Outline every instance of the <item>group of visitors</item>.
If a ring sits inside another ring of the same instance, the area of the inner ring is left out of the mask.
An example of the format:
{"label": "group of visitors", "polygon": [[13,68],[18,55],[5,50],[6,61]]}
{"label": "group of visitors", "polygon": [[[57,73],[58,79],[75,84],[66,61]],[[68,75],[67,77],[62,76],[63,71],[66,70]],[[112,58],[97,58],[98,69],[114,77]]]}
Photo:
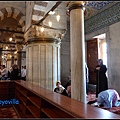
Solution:
{"label": "group of visitors", "polygon": [[[103,106],[103,108],[107,109],[111,108],[115,106],[120,106],[120,104],[119,99],[120,99],[119,95],[116,90],[112,89],[108,89],[108,83],[106,74],[107,70],[107,69],[106,65],[103,64],[103,60],[101,59],[96,60],[98,61],[98,65],[96,66],[94,71],[96,74],[96,79],[97,83],[96,86],[96,90],[97,106]],[[69,80],[65,86],[65,87],[62,86],[60,81],[57,81],[56,85],[56,89],[55,87],[54,92],[56,92],[66,96],[71,97],[71,79],[69,75],[68,79],[69,77]],[[86,94],[88,94],[88,86],[89,78],[88,76],[89,74],[87,65],[85,63],[86,73]]]}
{"label": "group of visitors", "polygon": [[23,69],[21,69],[21,72],[18,65],[14,64],[10,67],[10,70],[7,69],[5,65],[1,65],[0,68],[0,80],[18,80],[23,79],[21,80],[26,80],[26,66],[23,66]]}

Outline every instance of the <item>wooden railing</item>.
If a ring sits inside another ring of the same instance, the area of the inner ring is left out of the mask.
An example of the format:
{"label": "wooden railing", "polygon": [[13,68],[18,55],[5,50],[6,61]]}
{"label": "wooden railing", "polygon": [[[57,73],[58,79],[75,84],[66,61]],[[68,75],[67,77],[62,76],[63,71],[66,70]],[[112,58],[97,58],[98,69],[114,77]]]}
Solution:
{"label": "wooden railing", "polygon": [[[13,105],[18,114],[19,114],[20,118],[75,118],[83,118],[87,119],[88,118],[111,119],[116,118],[120,118],[120,116],[111,112],[108,111],[100,108],[94,107],[86,103],[83,103],[79,101],[73,99],[46,89],[33,84],[26,81],[20,80],[16,80],[15,83],[15,99],[19,100],[19,104]],[[5,82],[4,82],[5,84],[7,83]],[[0,83],[1,85],[1,81]]]}

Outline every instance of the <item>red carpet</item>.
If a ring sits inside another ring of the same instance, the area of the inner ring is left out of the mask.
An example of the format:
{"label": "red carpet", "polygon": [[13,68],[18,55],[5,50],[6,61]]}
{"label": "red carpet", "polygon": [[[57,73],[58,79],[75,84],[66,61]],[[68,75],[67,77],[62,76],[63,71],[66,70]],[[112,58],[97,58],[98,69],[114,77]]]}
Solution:
{"label": "red carpet", "polygon": [[3,108],[5,107],[0,107],[0,118],[18,118],[18,117],[13,107],[7,107]]}

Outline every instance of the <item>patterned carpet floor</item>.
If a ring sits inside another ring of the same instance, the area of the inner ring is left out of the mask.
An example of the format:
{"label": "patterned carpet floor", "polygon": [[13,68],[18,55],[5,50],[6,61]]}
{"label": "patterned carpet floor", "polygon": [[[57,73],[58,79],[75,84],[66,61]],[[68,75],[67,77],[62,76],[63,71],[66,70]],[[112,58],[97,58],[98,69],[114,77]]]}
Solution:
{"label": "patterned carpet floor", "polygon": [[13,107],[0,107],[0,118],[18,118],[18,117]]}

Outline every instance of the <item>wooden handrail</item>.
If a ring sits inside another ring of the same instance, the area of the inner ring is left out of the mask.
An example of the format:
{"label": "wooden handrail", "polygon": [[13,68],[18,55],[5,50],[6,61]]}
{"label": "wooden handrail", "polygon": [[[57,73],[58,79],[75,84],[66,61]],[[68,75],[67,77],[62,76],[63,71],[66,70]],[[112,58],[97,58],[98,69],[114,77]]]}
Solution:
{"label": "wooden handrail", "polygon": [[[23,87],[29,91],[33,92],[34,94],[38,96],[45,101],[53,106],[57,108],[65,113],[67,113],[71,115],[72,117],[77,118],[98,118],[103,119],[103,118],[105,119],[120,118],[120,116],[109,111],[99,108],[92,106],[86,103],[81,102],[71,98],[65,96],[54,92],[50,90],[40,87],[36,85],[33,85],[33,84],[26,81],[16,81],[16,84],[18,84]],[[51,109],[52,111],[52,108]]]}

